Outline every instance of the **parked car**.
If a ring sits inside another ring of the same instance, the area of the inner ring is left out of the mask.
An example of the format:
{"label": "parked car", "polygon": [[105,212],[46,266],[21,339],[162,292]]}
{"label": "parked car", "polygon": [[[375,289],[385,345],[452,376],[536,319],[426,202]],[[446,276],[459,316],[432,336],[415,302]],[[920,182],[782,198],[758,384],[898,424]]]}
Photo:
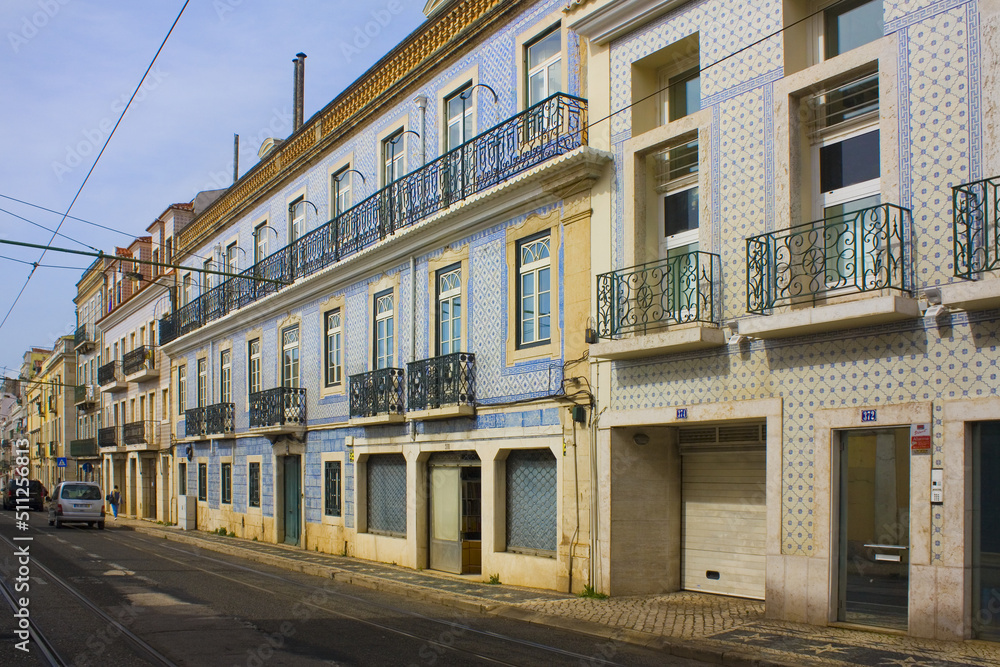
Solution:
{"label": "parked car", "polygon": [[61,529],[65,523],[85,523],[92,528],[96,523],[99,529],[105,528],[105,511],[104,498],[99,484],[93,482],[67,481],[58,484],[52,495],[49,507],[49,524]]}
{"label": "parked car", "polygon": [[[28,480],[28,508],[32,510],[43,511],[47,492],[43,484],[37,480]],[[12,480],[8,482],[6,490],[3,494],[3,510],[15,510],[18,506],[18,487],[23,485],[23,480]]]}

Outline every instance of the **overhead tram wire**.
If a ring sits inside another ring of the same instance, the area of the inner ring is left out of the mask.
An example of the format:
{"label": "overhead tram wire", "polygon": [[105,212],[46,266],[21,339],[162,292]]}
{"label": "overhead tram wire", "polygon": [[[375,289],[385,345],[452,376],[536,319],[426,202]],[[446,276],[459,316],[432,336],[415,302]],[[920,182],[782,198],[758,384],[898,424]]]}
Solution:
{"label": "overhead tram wire", "polygon": [[[137,237],[133,234],[110,226],[104,225],[75,216],[67,216],[67,219],[78,221],[88,225],[116,233],[134,239]],[[47,212],[63,215],[58,211],[36,204],[0,193],[0,198],[5,199]],[[212,258],[195,254],[189,252],[190,255],[199,259],[212,259]],[[19,217],[12,213],[0,208],[0,212],[4,212]],[[152,244],[160,246],[163,249],[163,244]],[[71,238],[62,234],[66,238]]]}
{"label": "overhead tram wire", "polygon": [[5,213],[46,231],[52,232],[61,237],[95,251],[99,251],[99,249],[67,235],[56,232],[52,229],[24,217],[2,208],[0,208],[0,212]]}
{"label": "overhead tram wire", "polygon": [[86,267],[68,266],[61,265],[41,264],[2,255],[0,255],[0,260],[6,260],[40,268],[67,269],[82,271],[86,270]]}
{"label": "overhead tram wire", "polygon": [[[38,261],[40,263],[48,249],[51,245],[73,207],[80,196],[91,175],[99,162],[116,131],[156,61],[166,44],[173,30],[179,21],[190,1],[186,0],[181,8],[131,96],[121,113],[68,207],[61,219],[49,241],[48,246],[44,247]],[[24,283],[0,324],[0,331],[6,323],[37,269],[37,265],[32,267]]]}

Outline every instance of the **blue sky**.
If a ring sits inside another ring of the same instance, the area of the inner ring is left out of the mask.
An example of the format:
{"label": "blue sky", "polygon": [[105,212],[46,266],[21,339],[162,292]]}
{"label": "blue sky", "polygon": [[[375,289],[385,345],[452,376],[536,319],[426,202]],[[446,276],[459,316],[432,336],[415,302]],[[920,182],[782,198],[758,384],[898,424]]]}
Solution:
{"label": "blue sky", "polygon": [[[139,235],[170,203],[190,201],[198,191],[231,185],[234,132],[241,137],[240,174],[253,167],[261,140],[268,136],[287,137],[291,132],[293,62],[296,52],[306,52],[305,119],[309,118],[424,21],[422,0],[378,0],[361,2],[306,0],[191,0],[70,214],[126,233],[115,233],[67,218],[60,232],[108,252]],[[181,7],[184,0],[145,0],[141,2],[88,2],[84,0],[5,0],[0,7],[0,129],[0,194],[64,212],[111,129]],[[14,376],[29,346],[51,347],[57,337],[75,330],[74,287],[92,258],[49,252],[41,263],[81,268],[77,269],[38,268],[0,333],[0,373]],[[27,265],[0,258],[0,320],[6,314],[31,269]],[[0,238],[47,244],[51,234],[5,212],[0,212]],[[61,217],[0,197],[0,209],[54,229]],[[0,245],[0,256],[35,262],[41,251]],[[84,246],[59,237],[52,245],[80,249]]]}

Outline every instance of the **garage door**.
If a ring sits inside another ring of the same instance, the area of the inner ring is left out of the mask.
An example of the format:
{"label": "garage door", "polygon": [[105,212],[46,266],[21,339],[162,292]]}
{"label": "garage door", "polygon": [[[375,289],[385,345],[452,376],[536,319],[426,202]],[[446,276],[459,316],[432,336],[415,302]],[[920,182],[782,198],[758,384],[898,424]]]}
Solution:
{"label": "garage door", "polygon": [[682,589],[762,599],[765,593],[765,552],[766,526],[764,433],[762,424],[750,426],[704,427],[679,430],[682,459]]}

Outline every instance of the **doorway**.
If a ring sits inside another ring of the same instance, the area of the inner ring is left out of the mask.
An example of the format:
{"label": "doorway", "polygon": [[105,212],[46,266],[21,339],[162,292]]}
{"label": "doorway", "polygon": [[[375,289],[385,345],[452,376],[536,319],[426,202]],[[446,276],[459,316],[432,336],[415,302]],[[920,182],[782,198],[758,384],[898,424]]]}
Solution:
{"label": "doorway", "polygon": [[1000,607],[1000,487],[995,483],[1000,476],[1000,421],[993,421],[973,424],[973,507],[973,552],[972,557],[973,573],[973,632],[975,638],[1000,642],[1000,616],[997,612]]}
{"label": "doorway", "polygon": [[481,574],[481,461],[474,452],[435,453],[428,462],[429,522],[429,565],[431,569],[458,574]]}
{"label": "doorway", "polygon": [[133,457],[128,459],[129,465],[127,480],[128,492],[125,500],[126,514],[132,517],[138,518],[137,507],[137,496],[138,482],[137,459]]}
{"label": "doorway", "polygon": [[301,511],[300,456],[284,456],[283,460],[284,516],[284,543],[295,546],[299,546],[300,536]]}
{"label": "doorway", "polygon": [[891,629],[906,630],[908,626],[909,522],[909,427],[883,429],[841,431],[839,441],[840,500],[839,505],[839,572],[838,621]]}

